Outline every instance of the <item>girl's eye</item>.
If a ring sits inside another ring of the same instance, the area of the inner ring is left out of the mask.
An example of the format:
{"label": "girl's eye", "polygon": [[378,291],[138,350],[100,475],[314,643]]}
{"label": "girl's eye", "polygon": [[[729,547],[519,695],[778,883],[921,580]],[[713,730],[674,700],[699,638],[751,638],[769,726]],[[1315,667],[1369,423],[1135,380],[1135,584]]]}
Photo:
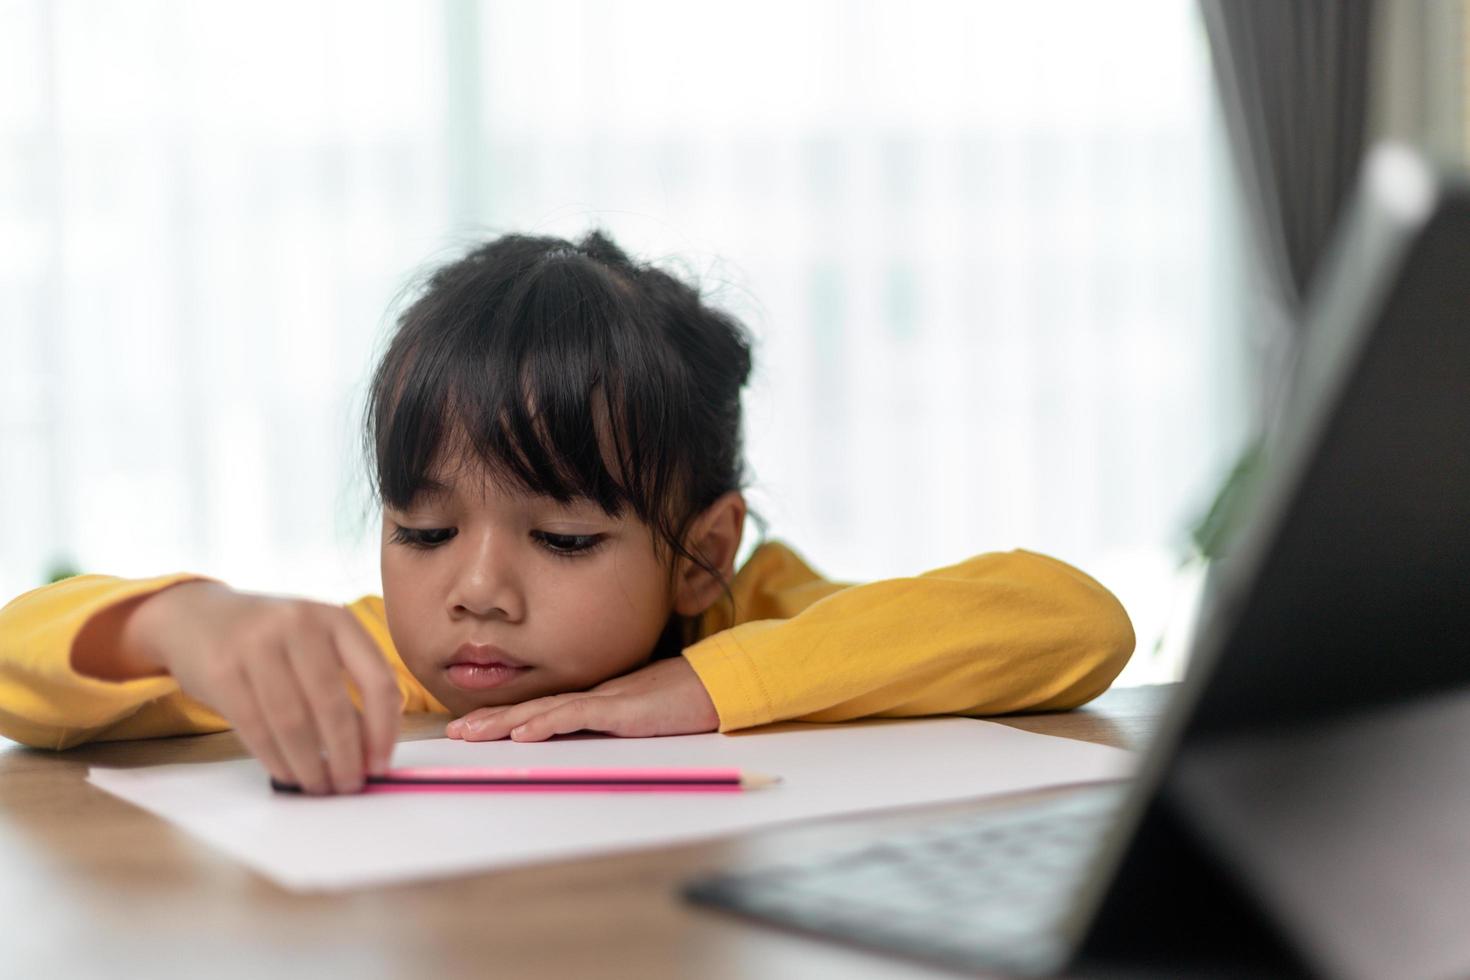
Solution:
{"label": "girl's eye", "polygon": [[451,528],[443,528],[421,529],[398,526],[392,536],[391,540],[396,543],[404,544],[414,548],[429,549],[436,547],[444,543],[454,536],[455,530]]}
{"label": "girl's eye", "polygon": [[604,536],[596,534],[590,535],[564,535],[540,531],[536,531],[531,534],[550,554],[563,557],[572,557],[590,552],[602,543]]}
{"label": "girl's eye", "polygon": [[[567,535],[536,531],[531,534],[542,548],[553,555],[561,557],[573,557],[590,552],[601,544],[605,536],[600,534],[586,535]],[[443,544],[455,536],[457,532],[455,528],[440,528],[422,529],[397,526],[391,538],[393,542],[424,550],[432,549]]]}

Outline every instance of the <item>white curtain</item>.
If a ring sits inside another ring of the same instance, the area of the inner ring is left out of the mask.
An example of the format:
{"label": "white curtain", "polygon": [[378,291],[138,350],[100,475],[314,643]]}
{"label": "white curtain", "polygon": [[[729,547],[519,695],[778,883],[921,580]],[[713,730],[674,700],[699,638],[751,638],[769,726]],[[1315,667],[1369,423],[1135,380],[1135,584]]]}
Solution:
{"label": "white curtain", "polygon": [[1236,234],[1202,35],[1192,6],[1172,0],[1126,3],[755,2],[731,6],[669,2],[221,3],[10,0],[0,7],[0,384],[0,602],[41,583],[56,565],[129,576],[195,569],[243,587],[344,601],[377,589],[376,534],[357,449],[362,390],[400,291],[420,272],[481,236],[511,229],[572,235],[599,224],[632,251],[685,268],[756,332],[758,371],[746,402],[753,505],[824,573],[849,581],[915,573],[987,550],[1030,547],[1076,563],[1114,588],[1133,614],[1141,645],[1132,679],[1172,676],[1178,662],[1148,656],[1174,608],[1184,533],[1239,444],[1249,412],[1235,304]]}

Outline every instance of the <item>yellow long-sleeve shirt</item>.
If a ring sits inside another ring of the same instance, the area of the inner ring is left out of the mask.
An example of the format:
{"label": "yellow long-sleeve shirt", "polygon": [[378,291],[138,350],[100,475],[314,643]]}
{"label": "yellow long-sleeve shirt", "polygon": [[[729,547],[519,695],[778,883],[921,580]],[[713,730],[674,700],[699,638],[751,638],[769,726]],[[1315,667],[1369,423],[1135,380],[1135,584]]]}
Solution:
{"label": "yellow long-sleeve shirt", "polygon": [[[1062,561],[1027,550],[988,553],[914,577],[851,586],[825,580],[780,542],[766,542],[752,554],[731,583],[738,617],[732,624],[728,603],[717,603],[698,623],[697,639],[683,652],[715,703],[721,732],[782,720],[832,722],[872,716],[903,717],[942,714],[982,715],[1074,708],[1105,690],[1130,657],[1136,640],[1128,615],[1116,598],[1094,579]],[[167,676],[112,682],[81,675],[70,666],[72,645],[88,619],[116,604],[203,576],[178,574],[136,581],[101,575],[81,575],[25,593],[0,610],[0,735],[37,747],[63,749],[83,742],[215,732],[230,727],[219,715],[187,695]],[[389,635],[382,598],[368,595],[348,605],[395,671],[405,711],[445,710],[404,666]]]}

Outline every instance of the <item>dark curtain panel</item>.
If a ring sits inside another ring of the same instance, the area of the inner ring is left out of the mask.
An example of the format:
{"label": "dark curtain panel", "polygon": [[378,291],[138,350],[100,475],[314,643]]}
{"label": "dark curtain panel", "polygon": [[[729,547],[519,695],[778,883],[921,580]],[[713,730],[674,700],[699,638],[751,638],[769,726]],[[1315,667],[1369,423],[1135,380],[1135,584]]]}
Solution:
{"label": "dark curtain panel", "polygon": [[[1298,340],[1304,298],[1341,206],[1353,188],[1363,150],[1367,104],[1368,41],[1373,4],[1368,0],[1200,0],[1222,105],[1263,274],[1285,331],[1282,373],[1289,374]],[[1287,377],[1263,379],[1269,401]]]}
{"label": "dark curtain panel", "polygon": [[1195,546],[1208,559],[1223,553],[1261,464],[1261,436],[1274,423],[1294,374],[1305,298],[1342,206],[1353,190],[1364,147],[1368,97],[1369,31],[1373,13],[1373,0],[1199,0],[1225,120],[1269,307],[1260,311],[1269,322],[1251,324],[1256,330],[1265,329],[1261,353],[1257,437],[1246,446],[1205,515],[1191,531]]}

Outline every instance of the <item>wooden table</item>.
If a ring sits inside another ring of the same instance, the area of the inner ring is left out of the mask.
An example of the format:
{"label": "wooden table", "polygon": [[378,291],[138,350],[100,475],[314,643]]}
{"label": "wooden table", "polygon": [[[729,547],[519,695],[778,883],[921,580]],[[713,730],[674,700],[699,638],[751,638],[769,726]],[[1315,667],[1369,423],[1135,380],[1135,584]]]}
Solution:
{"label": "wooden table", "polygon": [[[952,973],[746,922],[683,902],[675,892],[680,881],[701,872],[800,854],[813,845],[865,840],[997,803],[974,801],[772,828],[728,839],[332,895],[290,894],[157,818],[85,783],[88,765],[129,766],[241,758],[244,752],[232,734],[84,746],[64,753],[37,752],[0,742],[0,977],[326,977],[340,978],[477,976],[679,978],[937,978]],[[1115,689],[1077,712],[998,719],[1020,729],[1137,748],[1152,736],[1172,686]],[[405,717],[403,739],[440,736],[445,716]]]}

